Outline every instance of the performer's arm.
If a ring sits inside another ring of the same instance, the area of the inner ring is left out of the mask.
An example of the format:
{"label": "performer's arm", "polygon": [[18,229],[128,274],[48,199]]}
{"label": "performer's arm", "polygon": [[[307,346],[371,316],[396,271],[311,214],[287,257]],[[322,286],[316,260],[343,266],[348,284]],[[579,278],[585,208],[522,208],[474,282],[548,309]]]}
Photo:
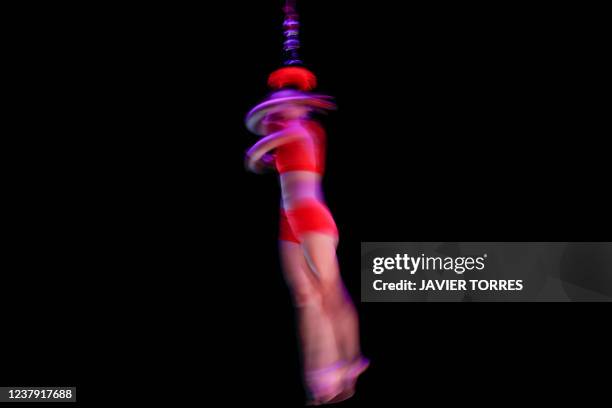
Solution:
{"label": "performer's arm", "polygon": [[260,140],[247,151],[247,167],[252,170],[255,168],[255,165],[265,154],[281,145],[297,140],[301,138],[308,137],[306,130],[299,126],[293,126],[265,137]]}

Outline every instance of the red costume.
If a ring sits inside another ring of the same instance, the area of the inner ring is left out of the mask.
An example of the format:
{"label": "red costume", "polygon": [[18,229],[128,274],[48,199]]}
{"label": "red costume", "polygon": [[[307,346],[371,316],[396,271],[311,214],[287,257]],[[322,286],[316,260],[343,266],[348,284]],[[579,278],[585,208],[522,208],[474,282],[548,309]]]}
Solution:
{"label": "red costume", "polygon": [[[316,95],[306,92],[316,86],[316,76],[306,69],[301,67],[284,67],[272,73],[268,82],[271,87],[277,89],[289,86],[295,87],[300,90],[280,90],[250,111],[246,119],[247,127],[255,133],[262,134],[282,130],[273,124],[265,129],[261,124],[265,116],[271,111],[280,107],[286,103],[293,103],[308,107],[316,111],[333,110],[335,106],[326,95]],[[308,132],[309,136],[283,144],[277,147],[274,152],[276,168],[279,174],[295,171],[308,171],[323,175],[325,167],[326,135],[321,125],[314,120],[304,119],[299,124]],[[279,239],[299,243],[301,235],[306,232],[319,232],[337,237],[338,233],[335,222],[327,206],[321,200],[314,198],[300,200],[290,209],[281,209],[280,218],[280,230]]]}
{"label": "red costume", "polygon": [[301,138],[295,141],[281,145],[275,149],[275,162],[276,168],[279,174],[291,171],[310,171],[323,175],[325,163],[325,149],[326,137],[324,129],[316,122],[308,120],[300,123],[302,127],[306,129],[310,136],[309,138]]}
{"label": "red costume", "polygon": [[[279,146],[275,153],[275,164],[279,174],[291,171],[310,171],[323,175],[325,166],[325,150],[326,138],[324,129],[315,121],[304,121],[300,124],[308,131],[310,137],[304,138]],[[299,243],[299,236],[306,232],[320,232],[338,237],[337,228],[331,213],[324,203],[316,198],[302,200],[289,210],[281,209],[280,218],[280,228],[279,239]]]}

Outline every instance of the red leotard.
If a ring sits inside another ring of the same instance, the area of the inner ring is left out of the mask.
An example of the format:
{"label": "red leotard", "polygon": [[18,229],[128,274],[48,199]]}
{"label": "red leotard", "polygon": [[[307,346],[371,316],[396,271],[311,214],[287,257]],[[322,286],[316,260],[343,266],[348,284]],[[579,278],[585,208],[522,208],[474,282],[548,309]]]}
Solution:
{"label": "red leotard", "polygon": [[[325,165],[325,131],[319,124],[313,121],[302,121],[301,125],[306,129],[311,137],[305,138],[279,146],[275,152],[275,161],[277,170],[279,174],[291,171],[310,171],[323,175]],[[306,232],[318,232],[338,237],[338,232],[333,217],[324,203],[317,199],[313,198],[303,200],[295,205],[291,210],[281,210],[279,239],[287,241],[299,243],[301,235]]]}
{"label": "red leotard", "polygon": [[291,171],[311,171],[322,175],[324,173],[325,161],[325,131],[319,124],[313,121],[301,121],[301,126],[304,127],[311,137],[300,139],[280,146],[275,149],[275,158],[276,168],[279,174]]}

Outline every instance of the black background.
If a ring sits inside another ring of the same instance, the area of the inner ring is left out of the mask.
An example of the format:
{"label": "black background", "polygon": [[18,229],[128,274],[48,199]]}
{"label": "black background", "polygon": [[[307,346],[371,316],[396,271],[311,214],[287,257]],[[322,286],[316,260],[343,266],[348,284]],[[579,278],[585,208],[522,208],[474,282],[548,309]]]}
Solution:
{"label": "black background", "polygon": [[[320,78],[320,91],[336,96],[340,110],[328,118],[329,146],[325,187],[327,199],[342,233],[338,253],[344,278],[355,300],[359,300],[359,244],[363,241],[470,241],[593,241],[609,239],[604,143],[600,127],[602,108],[596,95],[603,62],[595,40],[598,27],[583,24],[594,15],[556,5],[410,4],[397,10],[391,3],[308,1],[301,5],[303,60]],[[346,406],[394,406],[450,398],[454,403],[513,402],[574,396],[583,392],[578,378],[582,372],[591,384],[591,399],[599,389],[591,364],[601,361],[608,346],[603,347],[605,313],[596,305],[476,304],[359,304],[364,352],[372,359],[372,368],[363,376],[357,397]],[[280,64],[281,14],[276,4],[253,4],[236,25],[236,36],[229,61],[238,61],[228,92],[233,100],[227,137],[231,140],[234,166],[223,168],[237,181],[228,197],[237,197],[240,232],[236,250],[240,255],[240,285],[229,316],[230,335],[241,338],[232,354],[255,371],[234,385],[250,398],[299,404],[302,398],[292,311],[279,269],[275,243],[278,191],[274,177],[241,174],[238,155],[256,140],[242,128],[242,115],[267,92],[264,79]]]}
{"label": "black background", "polygon": [[[243,154],[256,139],[244,129],[244,114],[267,93],[266,76],[281,64],[281,3],[260,1],[173,8],[152,4],[131,9],[110,4],[98,9],[52,8],[21,11],[12,44],[20,57],[12,60],[24,77],[16,82],[33,113],[24,116],[11,153],[10,219],[16,226],[9,239],[2,305],[8,326],[3,329],[2,381],[8,385],[78,385],[82,404],[113,399],[106,385],[137,385],[156,397],[176,395],[161,386],[186,386],[202,392],[206,401],[217,396],[235,403],[299,406],[303,400],[291,303],[280,273],[276,249],[279,191],[274,177],[248,174],[243,167]],[[304,62],[320,79],[319,91],[336,96],[340,109],[326,120],[329,144],[325,191],[342,236],[338,252],[344,278],[356,302],[359,298],[359,243],[365,241],[595,241],[609,239],[606,165],[608,156],[602,104],[604,56],[597,10],[567,8],[558,4],[407,4],[309,0],[299,4]],[[364,352],[373,364],[363,377],[356,397],[345,405],[388,406],[415,404],[418,397],[468,403],[509,401],[524,404],[540,398],[592,398],[601,390],[596,367],[607,367],[606,312],[597,304],[359,304]],[[145,396],[123,389],[118,394],[135,400]]]}

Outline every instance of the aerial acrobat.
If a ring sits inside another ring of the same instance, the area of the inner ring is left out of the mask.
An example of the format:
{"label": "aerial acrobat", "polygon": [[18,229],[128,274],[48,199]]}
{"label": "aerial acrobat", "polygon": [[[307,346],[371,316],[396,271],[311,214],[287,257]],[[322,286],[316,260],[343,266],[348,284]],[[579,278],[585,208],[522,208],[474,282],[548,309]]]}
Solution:
{"label": "aerial acrobat", "polygon": [[358,376],[365,371],[369,363],[360,350],[358,319],[355,307],[342,281],[336,254],[339,235],[333,217],[324,201],[321,182],[324,173],[326,133],[315,115],[335,109],[335,104],[329,96],[311,93],[317,82],[315,75],[304,67],[298,55],[299,43],[299,23],[294,1],[287,0],[284,8],[285,16],[283,24],[285,60],[283,67],[273,72],[268,79],[268,84],[274,91],[250,111],[246,118],[246,127],[262,138],[247,151],[245,162],[247,169],[259,174],[265,169],[275,169],[280,180],[281,194],[279,246],[284,276],[290,290],[297,315],[299,336],[301,344],[304,377],[309,405],[317,405],[337,402],[353,397]]}

